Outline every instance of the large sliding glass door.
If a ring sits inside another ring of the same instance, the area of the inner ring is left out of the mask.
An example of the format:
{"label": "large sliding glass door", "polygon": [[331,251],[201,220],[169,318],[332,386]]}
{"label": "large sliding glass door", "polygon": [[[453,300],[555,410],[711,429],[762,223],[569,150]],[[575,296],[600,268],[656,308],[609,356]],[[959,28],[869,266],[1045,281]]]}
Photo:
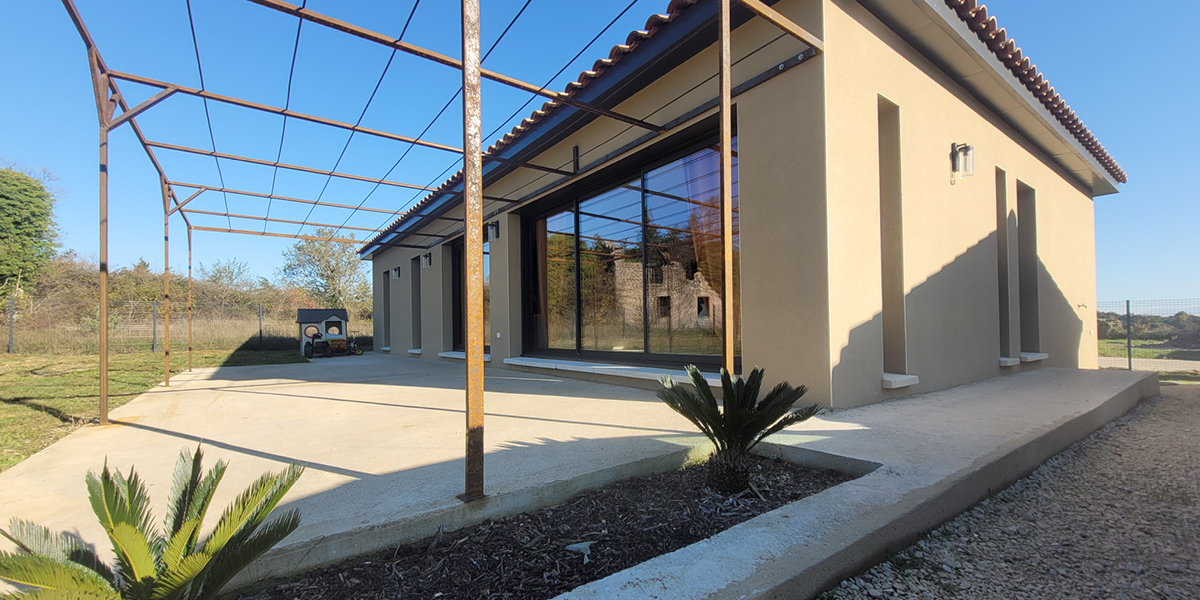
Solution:
{"label": "large sliding glass door", "polygon": [[[645,169],[635,177],[602,192],[577,199],[534,221],[528,233],[532,252],[531,351],[614,360],[639,359],[666,362],[719,363],[723,331],[721,282],[723,277],[719,184],[719,154],[709,146],[663,164]],[[735,350],[740,353],[738,323],[739,253],[740,241],[737,213],[737,163],[734,159],[734,309]]]}

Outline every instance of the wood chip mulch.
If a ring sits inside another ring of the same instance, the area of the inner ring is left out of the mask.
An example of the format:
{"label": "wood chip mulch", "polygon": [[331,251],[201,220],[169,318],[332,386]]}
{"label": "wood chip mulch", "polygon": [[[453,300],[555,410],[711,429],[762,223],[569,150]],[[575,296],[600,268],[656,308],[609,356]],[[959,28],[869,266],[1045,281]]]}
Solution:
{"label": "wood chip mulch", "polygon": [[239,600],[383,599],[436,598],[440,600],[493,599],[534,600],[546,599],[704,539],[744,521],[851,479],[840,473],[815,470],[781,461],[757,457],[753,458],[752,489],[733,496],[721,496],[705,487],[706,467],[700,465],[612,485],[577,496],[563,505],[504,518],[452,533],[440,534],[425,542],[350,561],[239,596]]}

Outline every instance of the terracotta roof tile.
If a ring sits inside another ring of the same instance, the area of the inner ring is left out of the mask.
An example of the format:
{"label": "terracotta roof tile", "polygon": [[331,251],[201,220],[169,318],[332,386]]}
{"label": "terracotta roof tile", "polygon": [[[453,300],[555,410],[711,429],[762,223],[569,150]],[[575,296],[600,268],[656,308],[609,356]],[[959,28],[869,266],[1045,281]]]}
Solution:
{"label": "terracotta roof tile", "polygon": [[1089,151],[1102,167],[1120,183],[1127,183],[1127,175],[1049,83],[1045,77],[1007,34],[1006,30],[998,26],[995,16],[988,16],[987,7],[974,0],[945,0],[946,5],[955,11],[959,18],[987,45],[989,49],[1075,138],[1085,148]]}

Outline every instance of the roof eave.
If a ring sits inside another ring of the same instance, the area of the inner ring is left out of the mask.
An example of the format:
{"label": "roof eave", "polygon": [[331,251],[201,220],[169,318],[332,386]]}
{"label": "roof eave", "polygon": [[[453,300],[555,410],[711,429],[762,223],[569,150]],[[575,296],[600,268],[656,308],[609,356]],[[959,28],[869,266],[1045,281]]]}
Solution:
{"label": "roof eave", "polygon": [[859,2],[940,68],[952,77],[1002,119],[1046,153],[1090,190],[1094,197],[1120,192],[1120,184],[1076,138],[1010,71],[944,0],[859,0]]}

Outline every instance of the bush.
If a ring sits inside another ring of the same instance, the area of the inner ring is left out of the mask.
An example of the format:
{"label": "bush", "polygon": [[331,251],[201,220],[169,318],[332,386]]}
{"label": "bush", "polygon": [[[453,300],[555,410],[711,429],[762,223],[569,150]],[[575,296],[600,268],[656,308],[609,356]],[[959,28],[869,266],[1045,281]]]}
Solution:
{"label": "bush", "polygon": [[786,382],[780,383],[759,402],[758,397],[765,371],[760,368],[753,369],[748,379],[744,380],[739,376],[735,381],[725,369],[721,370],[723,394],[723,412],[704,377],[694,365],[686,366],[693,388],[689,390],[676,384],[671,376],[664,375],[661,379],[662,387],[657,393],[658,397],[698,427],[714,444],[715,450],[708,462],[708,480],[711,487],[722,493],[736,493],[749,488],[749,451],[765,438],[791,425],[809,419],[821,410],[817,404],[789,413],[792,407],[807,391],[805,386],[794,388]]}
{"label": "bush", "polygon": [[0,579],[30,589],[28,597],[80,598],[140,600],[159,599],[194,600],[214,598],[221,588],[248,564],[288,536],[300,523],[299,511],[292,510],[267,525],[262,523],[300,476],[304,468],[296,463],[277,474],[265,474],[248,487],[222,514],[215,528],[205,537],[200,534],[207,509],[227,466],[222,460],[206,473],[202,472],[202,453],[198,447],[194,455],[184,448],[177,463],[164,526],[165,535],[160,535],[151,521],[147,488],[131,468],[128,478],[105,467],[99,475],[89,471],[86,481],[92,506],[111,542],[118,562],[113,568],[101,562],[93,548],[71,533],[54,534],[44,527],[14,518],[8,531],[0,530],[0,534],[18,546],[18,553],[0,552]]}

